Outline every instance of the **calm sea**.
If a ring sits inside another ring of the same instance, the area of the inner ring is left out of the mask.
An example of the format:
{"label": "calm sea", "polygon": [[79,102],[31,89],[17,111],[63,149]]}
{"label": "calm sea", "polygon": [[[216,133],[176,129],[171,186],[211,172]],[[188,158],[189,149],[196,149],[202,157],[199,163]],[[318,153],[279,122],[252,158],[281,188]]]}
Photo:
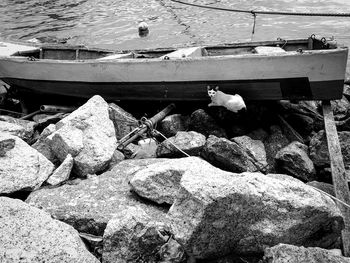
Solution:
{"label": "calm sea", "polygon": [[[257,15],[255,35],[252,35],[253,17],[249,14],[235,13],[196,8],[174,3],[169,0],[0,0],[0,39],[28,39],[40,37],[59,38],[69,38],[68,43],[73,44],[83,44],[89,47],[98,47],[114,49],[150,48],[202,44],[212,44],[256,40],[270,40],[278,38],[303,38],[314,34],[327,37],[334,36],[339,43],[350,46],[350,18],[326,17],[302,17]],[[200,0],[187,0],[194,3],[231,8],[297,12],[350,12],[350,0]],[[137,24],[142,21],[148,22],[151,34],[145,38],[139,38],[137,31]]]}

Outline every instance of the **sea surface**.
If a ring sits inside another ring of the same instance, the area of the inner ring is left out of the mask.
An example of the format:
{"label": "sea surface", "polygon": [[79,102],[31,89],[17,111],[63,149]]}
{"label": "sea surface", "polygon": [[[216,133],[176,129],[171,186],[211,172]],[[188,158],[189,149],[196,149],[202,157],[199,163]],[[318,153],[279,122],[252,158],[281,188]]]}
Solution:
{"label": "sea surface", "polygon": [[[350,17],[345,18],[337,17],[310,17],[257,15],[255,33],[252,35],[253,21],[253,16],[249,14],[227,12],[204,9],[183,5],[166,0],[0,0],[0,39],[21,39],[25,40],[44,37],[50,41],[58,39],[67,39],[68,44],[81,44],[91,47],[114,49],[152,48],[157,47],[183,46],[225,43],[256,40],[272,40],[278,38],[304,38],[314,34],[320,37],[334,37],[339,43],[350,46]],[[329,13],[350,12],[350,0],[345,0],[183,0],[204,5],[240,9],[297,12],[324,12]],[[138,36],[137,25],[143,20],[149,25],[150,33],[148,37],[142,38]]]}

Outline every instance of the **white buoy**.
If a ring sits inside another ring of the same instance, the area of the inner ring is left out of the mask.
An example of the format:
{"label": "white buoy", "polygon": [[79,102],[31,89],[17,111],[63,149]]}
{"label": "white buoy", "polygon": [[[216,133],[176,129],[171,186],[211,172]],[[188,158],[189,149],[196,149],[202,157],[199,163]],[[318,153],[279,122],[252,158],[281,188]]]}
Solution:
{"label": "white buoy", "polygon": [[145,22],[141,22],[138,26],[138,32],[140,37],[146,37],[149,33],[149,28],[147,23]]}

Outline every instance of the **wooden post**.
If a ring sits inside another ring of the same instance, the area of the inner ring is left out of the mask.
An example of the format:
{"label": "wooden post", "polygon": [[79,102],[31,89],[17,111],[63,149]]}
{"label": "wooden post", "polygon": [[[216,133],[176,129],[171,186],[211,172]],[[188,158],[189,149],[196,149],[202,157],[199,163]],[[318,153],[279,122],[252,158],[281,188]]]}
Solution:
{"label": "wooden post", "polygon": [[[330,101],[323,101],[322,105],[323,111],[324,121],[330,159],[331,164],[332,178],[334,188],[335,192],[337,198],[346,203],[350,205],[350,194],[348,184],[346,177],[345,168],[341,151],[341,149],[332,111]],[[349,257],[350,255],[350,209],[338,202],[338,206],[339,206],[342,213],[344,219],[345,227],[342,233],[344,256]]]}

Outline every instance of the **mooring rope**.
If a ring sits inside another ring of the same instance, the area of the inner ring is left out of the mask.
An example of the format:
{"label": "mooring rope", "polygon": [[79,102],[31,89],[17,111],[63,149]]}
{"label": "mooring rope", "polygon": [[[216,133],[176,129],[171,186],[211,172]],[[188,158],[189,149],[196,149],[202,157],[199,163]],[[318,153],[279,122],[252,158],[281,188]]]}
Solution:
{"label": "mooring rope", "polygon": [[314,13],[294,12],[270,11],[252,10],[235,9],[229,8],[217,7],[213,6],[209,6],[191,3],[185,2],[178,0],[170,0],[170,1],[186,5],[191,6],[202,8],[215,10],[232,12],[245,13],[251,14],[255,17],[257,14],[272,15],[277,15],[298,16],[311,16],[330,17],[350,17],[350,13]]}
{"label": "mooring rope", "polygon": [[168,140],[169,143],[179,151],[185,155],[186,157],[190,157],[190,155],[185,152],[169,140],[168,139],[165,135],[158,131],[159,130],[154,129],[153,132],[154,132],[161,136],[162,137],[164,138],[162,139]]}

